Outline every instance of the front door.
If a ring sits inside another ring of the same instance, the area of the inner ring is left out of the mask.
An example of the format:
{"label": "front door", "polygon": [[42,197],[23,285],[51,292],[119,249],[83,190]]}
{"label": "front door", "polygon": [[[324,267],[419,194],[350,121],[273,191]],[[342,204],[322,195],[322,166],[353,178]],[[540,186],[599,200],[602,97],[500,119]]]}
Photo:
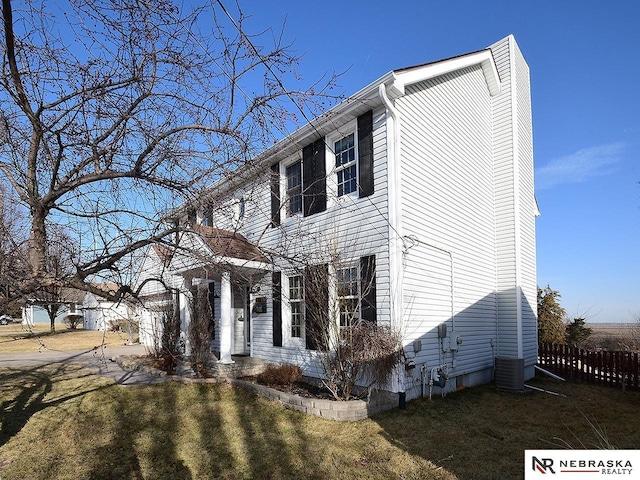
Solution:
{"label": "front door", "polygon": [[232,317],[233,327],[233,338],[232,353],[235,355],[250,354],[250,337],[248,311],[246,307],[247,303],[247,295],[246,288],[234,285],[233,290]]}

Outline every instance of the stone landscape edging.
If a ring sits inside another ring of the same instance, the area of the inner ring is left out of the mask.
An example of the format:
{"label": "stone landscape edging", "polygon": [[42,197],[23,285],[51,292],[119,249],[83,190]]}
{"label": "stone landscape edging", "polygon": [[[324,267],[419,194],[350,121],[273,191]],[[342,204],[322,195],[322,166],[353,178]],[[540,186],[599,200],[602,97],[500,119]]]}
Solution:
{"label": "stone landscape edging", "polygon": [[368,402],[364,400],[356,400],[340,401],[307,397],[285,392],[263,385],[237,378],[193,378],[180,375],[168,375],[165,371],[143,364],[137,360],[138,356],[119,356],[114,358],[115,362],[123,368],[129,370],[134,370],[166,378],[168,380],[184,383],[214,383],[227,382],[245,389],[258,396],[266,398],[282,405],[287,408],[318,417],[338,421],[358,421],[384,411],[389,410],[397,406],[397,396],[387,392],[377,392],[373,394]]}

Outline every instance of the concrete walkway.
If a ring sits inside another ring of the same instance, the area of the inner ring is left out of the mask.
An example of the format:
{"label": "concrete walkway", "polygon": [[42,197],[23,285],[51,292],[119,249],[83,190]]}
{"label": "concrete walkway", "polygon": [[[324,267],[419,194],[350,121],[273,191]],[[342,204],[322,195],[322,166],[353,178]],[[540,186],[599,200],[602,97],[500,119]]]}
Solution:
{"label": "concrete walkway", "polygon": [[141,345],[131,345],[133,346],[106,347],[86,350],[66,351],[44,350],[37,352],[5,354],[0,354],[0,367],[30,367],[61,363],[80,363],[87,367],[92,373],[106,377],[121,385],[137,385],[157,383],[170,380],[167,376],[162,377],[139,371],[130,371],[122,368],[113,359],[121,355],[146,355],[145,347]]}

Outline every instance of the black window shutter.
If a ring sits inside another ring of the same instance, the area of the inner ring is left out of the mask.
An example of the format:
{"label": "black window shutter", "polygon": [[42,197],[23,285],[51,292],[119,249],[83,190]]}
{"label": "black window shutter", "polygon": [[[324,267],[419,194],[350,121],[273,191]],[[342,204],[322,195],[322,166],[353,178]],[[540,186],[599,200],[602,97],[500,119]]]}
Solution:
{"label": "black window shutter", "polygon": [[279,162],[271,166],[271,227],[275,227],[279,225],[281,221],[280,210],[280,185]]}
{"label": "black window shutter", "polygon": [[212,340],[215,340],[215,285],[214,281],[209,281],[208,286],[208,299],[211,310],[211,317],[209,323],[209,332]]}
{"label": "black window shutter", "polygon": [[315,142],[303,148],[303,212],[305,217],[326,210],[326,176],[325,153],[325,142],[323,137]]}
{"label": "black window shutter", "polygon": [[362,294],[361,305],[361,317],[366,321],[374,323],[376,322],[377,313],[376,296],[376,270],[375,255],[361,257],[360,261],[361,283]]}
{"label": "black window shutter", "polygon": [[373,156],[373,122],[372,111],[368,111],[357,118],[358,140],[358,167],[359,197],[361,198],[369,196],[374,193]]}
{"label": "black window shutter", "polygon": [[272,294],[273,300],[272,319],[273,341],[273,346],[282,347],[282,309],[281,305],[282,299],[282,287],[281,272],[273,272],[272,277]]}
{"label": "black window shutter", "polygon": [[320,348],[324,349],[329,323],[328,273],[328,264],[308,266],[305,269],[304,283],[305,281],[305,330],[306,348],[314,350]]}

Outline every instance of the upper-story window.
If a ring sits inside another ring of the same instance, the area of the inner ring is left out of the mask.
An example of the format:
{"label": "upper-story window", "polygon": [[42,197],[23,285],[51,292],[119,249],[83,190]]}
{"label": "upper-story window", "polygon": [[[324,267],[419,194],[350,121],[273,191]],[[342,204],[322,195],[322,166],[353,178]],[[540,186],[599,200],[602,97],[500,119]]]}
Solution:
{"label": "upper-story window", "polygon": [[238,216],[239,220],[243,220],[245,216],[246,210],[246,202],[244,197],[241,197],[239,201],[238,212]]}
{"label": "upper-story window", "polygon": [[342,138],[334,143],[335,161],[335,166],[337,178],[337,196],[342,196],[356,191],[357,187],[357,166],[356,157],[355,134],[353,133]]}
{"label": "upper-story window", "polygon": [[202,224],[209,227],[213,227],[213,207],[211,206],[207,206],[203,212],[202,219]]}
{"label": "upper-story window", "polygon": [[[370,109],[338,130],[329,137],[323,137],[305,145],[298,153],[298,157],[276,162],[271,165],[270,190],[270,224],[272,228],[281,224],[281,211],[287,216],[301,216],[308,217],[326,211],[333,199],[344,196],[364,198],[374,194],[373,113]],[[282,177],[286,177],[286,184],[282,185]]]}
{"label": "upper-story window", "polygon": [[293,215],[302,212],[302,175],[301,162],[298,161],[286,167],[287,189],[287,211],[288,215]]}

